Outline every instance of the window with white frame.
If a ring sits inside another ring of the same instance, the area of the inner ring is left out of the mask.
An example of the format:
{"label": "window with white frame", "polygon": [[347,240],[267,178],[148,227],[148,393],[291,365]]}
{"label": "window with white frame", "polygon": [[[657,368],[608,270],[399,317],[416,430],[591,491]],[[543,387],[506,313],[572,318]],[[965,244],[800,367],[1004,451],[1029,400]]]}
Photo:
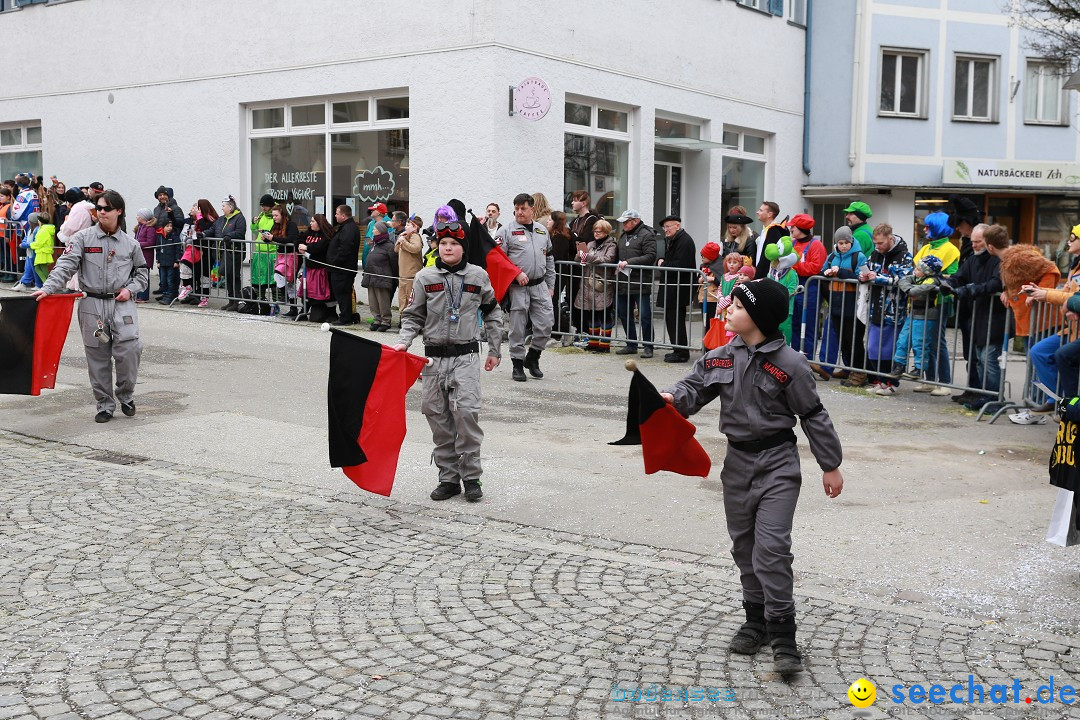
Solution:
{"label": "window with white frame", "polygon": [[1067,76],[1065,68],[1061,64],[1029,59],[1026,64],[1025,81],[1025,124],[1068,125],[1066,112],[1068,104],[1063,94],[1062,86]]}
{"label": "window with white frame", "polygon": [[807,0],[791,0],[790,5],[790,11],[789,20],[794,23],[805,27],[807,23]]}
{"label": "window with white frame", "polygon": [[769,0],[736,0],[737,4],[747,7],[767,12],[768,8]]}
{"label": "window with white frame", "polygon": [[40,119],[18,123],[10,123],[0,124],[0,178],[11,178],[21,172],[31,172],[39,178],[42,174],[42,131]]}
{"label": "window with white frame", "polygon": [[954,103],[953,120],[988,122],[996,120],[997,57],[956,55],[954,81]]}
{"label": "window with white frame", "polygon": [[925,77],[927,52],[922,50],[890,49],[882,48],[881,58],[879,115],[903,117],[925,117]]}
{"label": "window with white frame", "polygon": [[733,127],[723,127],[722,142],[726,146],[723,151],[723,170],[721,196],[721,206],[725,213],[731,208],[738,205],[744,206],[751,216],[764,200],[764,185],[765,179],[767,138],[766,134]]}
{"label": "window with white frame", "polygon": [[378,202],[386,203],[389,210],[409,211],[409,98],[400,93],[299,100],[253,105],[248,107],[252,207],[256,207],[259,197],[268,193],[288,206],[291,213],[301,212],[298,225],[305,224],[301,208],[309,215],[318,213],[330,215],[337,204],[351,205],[356,216],[363,218],[368,207]]}
{"label": "window with white frame", "polygon": [[632,129],[631,108],[597,101],[567,98],[564,113],[564,192],[563,205],[567,212],[571,212],[571,193],[584,189],[589,195],[596,213],[606,217],[616,217],[628,208],[630,140]]}

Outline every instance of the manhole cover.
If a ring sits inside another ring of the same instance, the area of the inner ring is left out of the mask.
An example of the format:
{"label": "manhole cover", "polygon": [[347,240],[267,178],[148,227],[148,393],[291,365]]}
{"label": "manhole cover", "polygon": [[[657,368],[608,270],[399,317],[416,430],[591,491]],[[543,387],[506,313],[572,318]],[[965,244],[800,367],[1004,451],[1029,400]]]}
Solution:
{"label": "manhole cover", "polygon": [[101,452],[87,457],[86,459],[120,465],[131,465],[145,462],[149,458],[113,452]]}

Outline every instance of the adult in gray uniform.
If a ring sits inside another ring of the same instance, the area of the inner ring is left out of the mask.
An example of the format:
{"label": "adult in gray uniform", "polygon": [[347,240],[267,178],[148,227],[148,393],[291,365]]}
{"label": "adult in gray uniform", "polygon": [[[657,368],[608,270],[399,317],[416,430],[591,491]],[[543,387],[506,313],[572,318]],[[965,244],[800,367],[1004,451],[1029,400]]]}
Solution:
{"label": "adult in gray uniform", "polygon": [[694,366],[692,372],[662,395],[684,415],[692,415],[714,399],[721,399],[720,432],[727,436],[728,448],[721,474],[726,519],[732,543],[732,555],[741,575],[746,620],[728,647],[735,653],[755,654],[767,642],[771,642],[777,671],[786,675],[803,670],[797,647],[791,547],[791,528],[802,479],[794,426],[798,417],[822,472],[826,495],[837,497],[843,488],[841,444],[830,418],[819,400],[813,375],[805,356],[787,345],[777,329],[788,313],[787,289],[769,278],[736,286],[727,317],[727,327],[739,336],[724,346],[705,354]]}
{"label": "adult in gray uniform", "polygon": [[422,410],[429,423],[435,444],[433,459],[439,471],[439,484],[431,494],[433,500],[445,500],[460,493],[464,483],[466,501],[475,502],[482,498],[480,451],[483,435],[478,419],[481,401],[478,331],[479,315],[483,313],[489,346],[483,369],[492,372],[499,364],[503,312],[496,300],[486,270],[467,262],[465,250],[466,228],[459,222],[438,222],[435,229],[439,244],[435,265],[421,269],[414,277],[412,300],[401,316],[401,329],[396,350],[405,351],[416,337],[422,333],[426,355],[434,361],[422,371],[423,389]]}
{"label": "adult in gray uniform", "polygon": [[[556,277],[551,242],[545,227],[534,221],[534,201],[532,196],[522,192],[514,198],[514,218],[496,232],[496,238],[513,263],[522,270],[509,289],[510,311],[509,345],[513,368],[512,380],[526,382],[525,368],[535,378],[543,378],[539,365],[539,357],[549,342],[554,321],[552,300]],[[530,348],[526,354],[524,344],[527,322],[532,321],[532,339]]]}
{"label": "adult in gray uniform", "polygon": [[80,300],[78,314],[90,380],[97,407],[96,423],[108,422],[113,416],[115,405],[112,389],[113,375],[112,365],[115,361],[116,395],[125,416],[133,416],[136,411],[133,396],[142,349],[134,295],[148,288],[149,276],[141,246],[122,229],[126,203],[118,192],[108,190],[97,196],[96,204],[98,223],[72,236],[43,287],[32,294],[38,298],[62,291],[69,279],[77,272],[81,290],[88,296]]}

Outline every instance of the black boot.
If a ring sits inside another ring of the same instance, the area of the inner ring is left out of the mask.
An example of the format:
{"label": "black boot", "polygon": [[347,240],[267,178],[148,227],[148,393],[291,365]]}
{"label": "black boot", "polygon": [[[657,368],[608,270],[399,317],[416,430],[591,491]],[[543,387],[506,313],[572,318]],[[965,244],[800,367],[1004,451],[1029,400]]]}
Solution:
{"label": "black boot", "polygon": [[793,613],[780,619],[768,621],[766,627],[773,650],[775,669],[783,676],[789,676],[803,671],[803,665],[796,641],[796,629],[795,614]]}
{"label": "black boot", "polygon": [[545,377],[539,367],[539,359],[541,352],[540,350],[530,349],[527,353],[526,357],[524,360],[524,365],[533,377],[539,379]]}
{"label": "black boot", "polygon": [[461,493],[460,483],[454,482],[441,482],[430,495],[431,500],[440,501],[448,499]]}
{"label": "black boot", "polygon": [[481,489],[481,485],[479,480],[464,480],[464,495],[467,502],[478,502],[483,497],[483,493]]}
{"label": "black boot", "polygon": [[746,616],[746,620],[733,637],[729,645],[729,650],[735,653],[747,655],[756,654],[767,642],[764,604],[742,601]]}
{"label": "black boot", "polygon": [[527,379],[524,370],[524,360],[516,359],[512,359],[513,368],[512,375],[512,380],[520,382],[525,382]]}

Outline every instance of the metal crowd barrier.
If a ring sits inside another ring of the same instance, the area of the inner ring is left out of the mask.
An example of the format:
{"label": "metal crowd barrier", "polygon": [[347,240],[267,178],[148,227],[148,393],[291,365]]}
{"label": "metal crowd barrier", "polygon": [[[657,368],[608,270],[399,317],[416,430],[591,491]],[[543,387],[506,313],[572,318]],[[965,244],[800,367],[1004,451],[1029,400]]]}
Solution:
{"label": "metal crowd barrier", "polygon": [[13,283],[22,277],[25,267],[26,252],[19,247],[25,235],[24,231],[19,223],[4,218],[0,220],[0,269],[0,277],[4,283]]}
{"label": "metal crowd barrier", "polygon": [[[983,398],[977,420],[992,412],[991,422],[1011,406],[1007,401],[1007,354],[1011,309],[1004,309],[1005,330],[999,342],[993,342],[994,312],[985,317],[987,343],[977,345],[975,328],[956,323],[951,328],[948,323],[956,311],[958,300],[951,294],[930,293],[927,300],[939,312],[936,320],[910,313],[909,299],[898,287],[816,276],[804,280],[804,298],[817,296],[817,303],[804,301],[792,346],[800,347],[810,362],[824,369],[835,368],[850,373],[865,373],[869,382],[908,380],[935,387],[944,387],[977,395]],[[893,294],[892,312],[879,317],[869,314],[874,292]],[[867,287],[867,323],[860,321],[859,285]],[[891,373],[894,366],[900,366],[904,374],[898,378]],[[1001,302],[995,296],[990,302]]]}
{"label": "metal crowd barrier", "polygon": [[[698,294],[703,278],[701,271],[695,268],[677,268],[661,266],[626,266],[621,272],[616,264],[584,265],[577,261],[557,261],[555,293],[553,300],[556,318],[553,337],[576,337],[579,346],[602,350],[614,340],[641,349],[645,347],[683,351],[700,350],[707,323]],[[610,305],[596,310],[582,297],[591,291],[594,297],[610,295]]]}
{"label": "metal crowd barrier", "polygon": [[[1023,389],[1022,397],[1012,406],[1018,408],[1041,408],[1054,401],[1034,384],[1038,380],[1060,397],[1075,397],[1080,382],[1080,324],[1066,317],[1066,306],[1036,300],[1031,307]],[[1061,363],[1056,356],[1076,357],[1073,368]]]}

